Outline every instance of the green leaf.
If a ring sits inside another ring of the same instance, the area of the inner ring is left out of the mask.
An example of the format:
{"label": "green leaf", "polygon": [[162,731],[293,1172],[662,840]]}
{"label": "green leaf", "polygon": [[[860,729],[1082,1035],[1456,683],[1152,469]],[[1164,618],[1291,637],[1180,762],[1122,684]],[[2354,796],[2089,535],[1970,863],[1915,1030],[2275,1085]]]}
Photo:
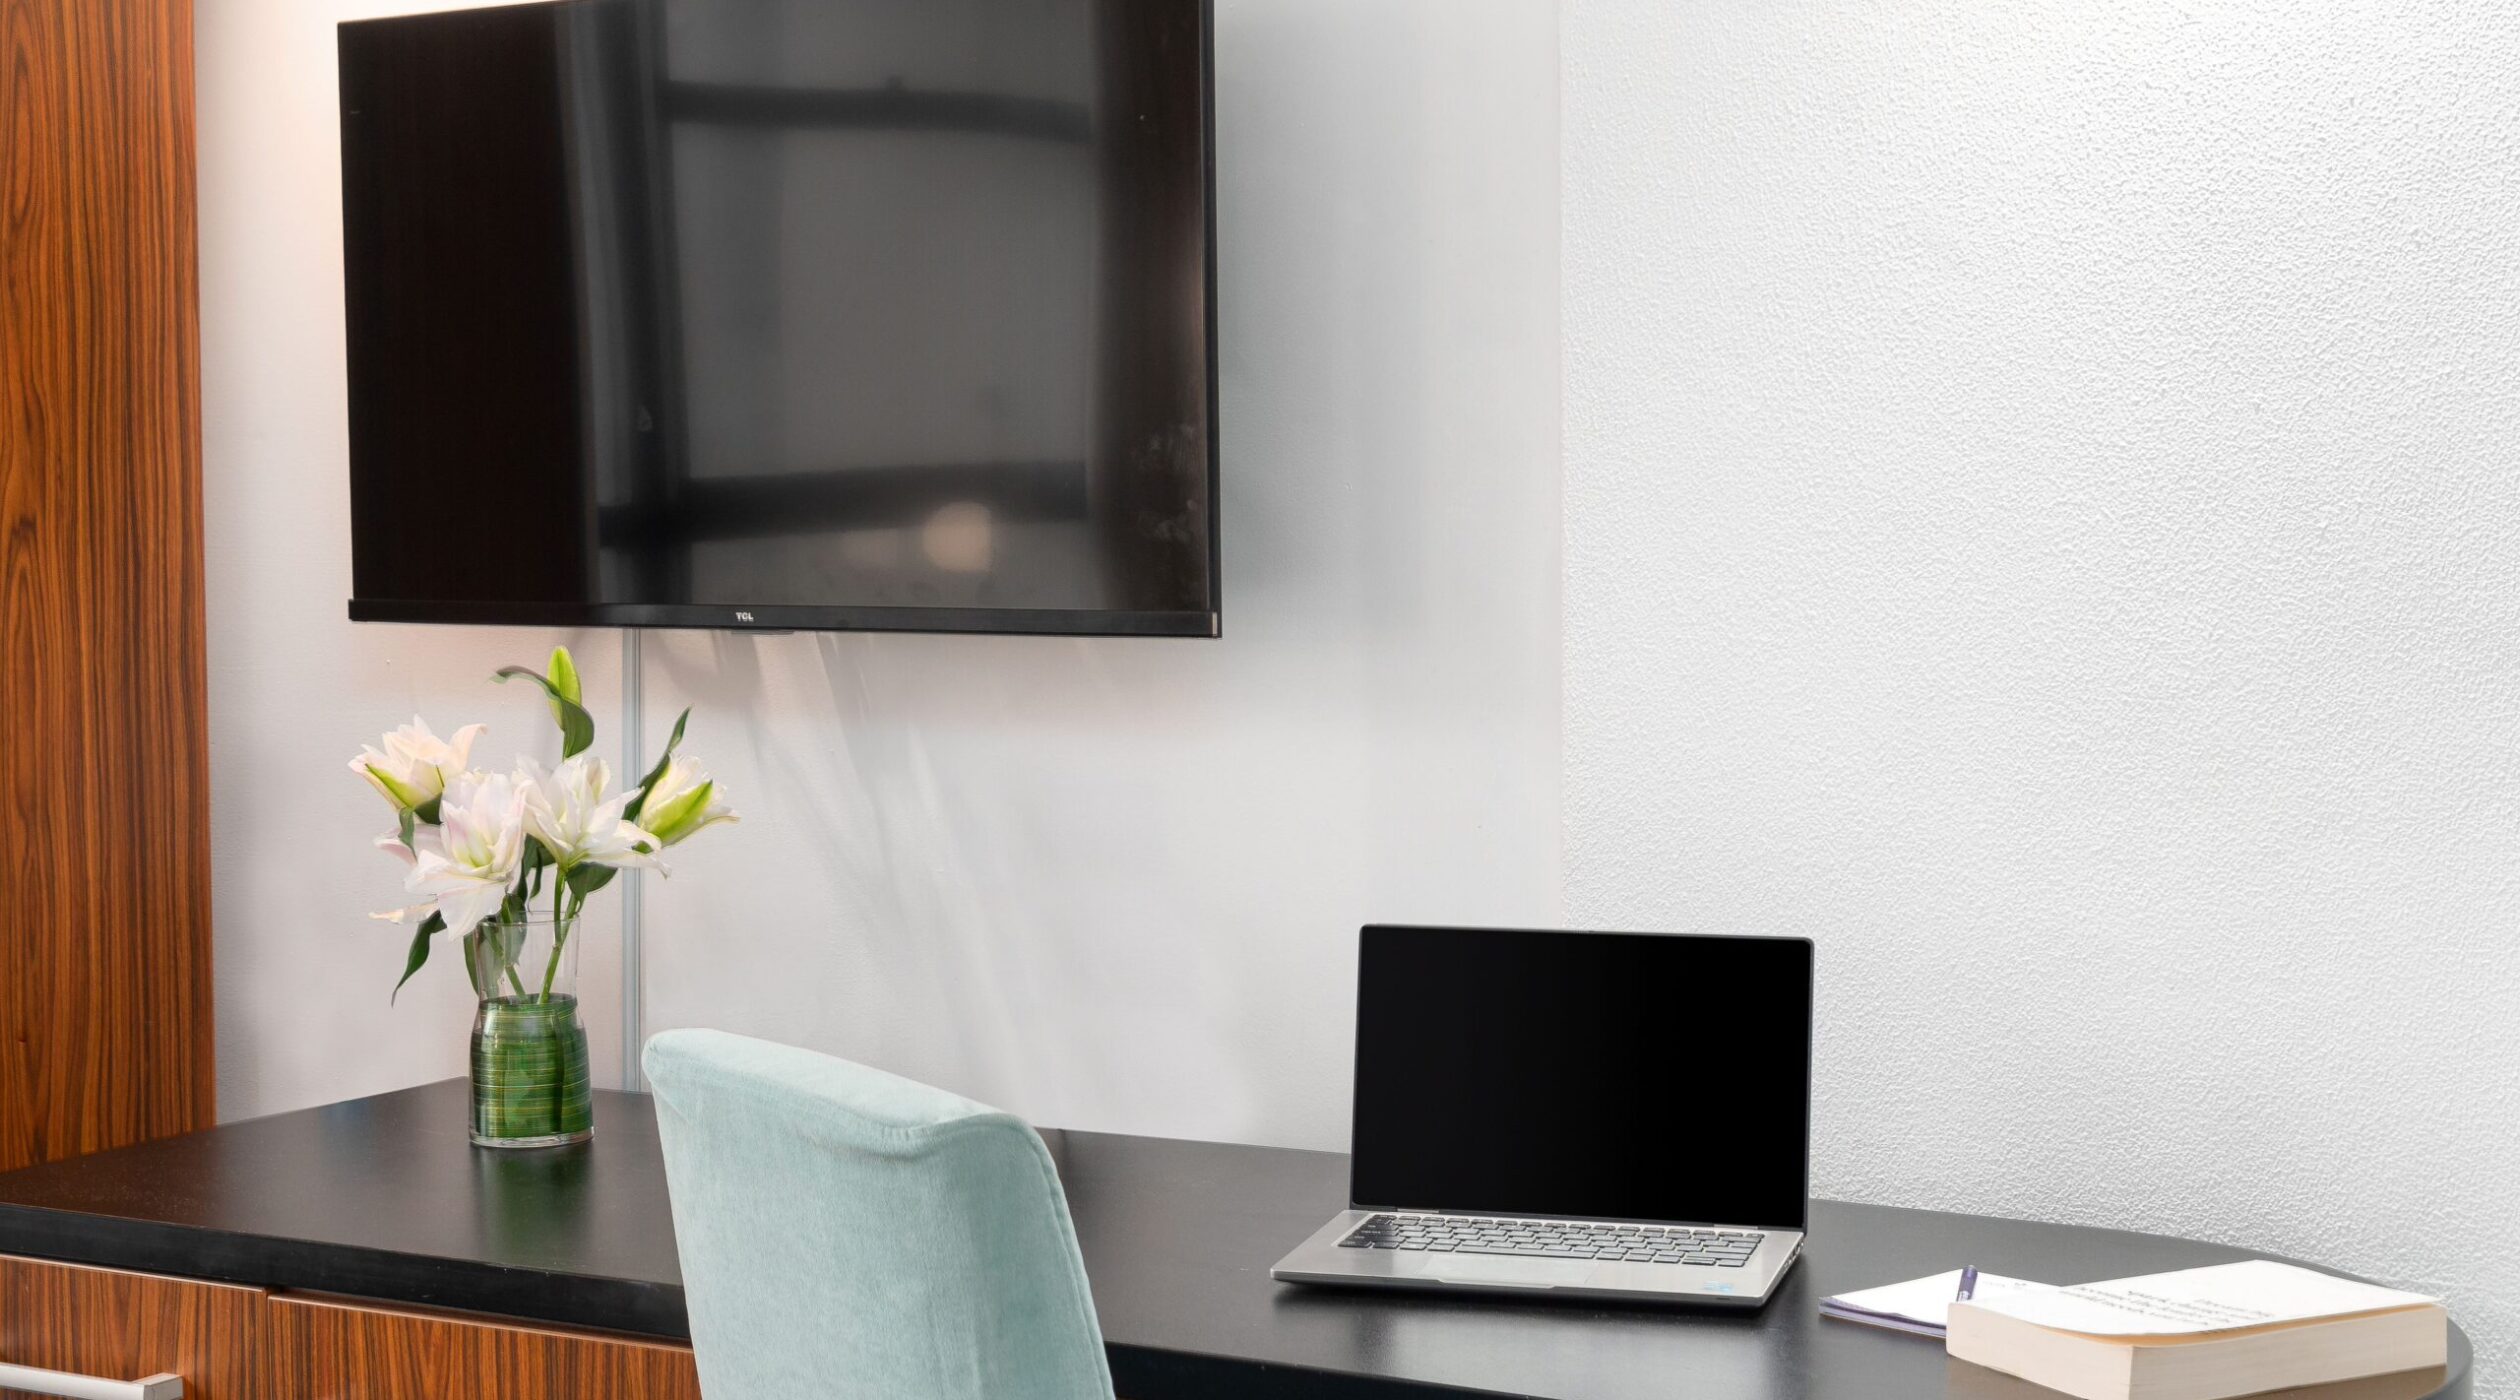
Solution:
{"label": "green leaf", "polygon": [[399,814],[399,835],[403,845],[408,849],[416,852],[415,839],[415,815],[410,809],[404,809]]}
{"label": "green leaf", "polygon": [[500,669],[492,678],[499,683],[518,677],[530,679],[549,696],[558,714],[563,741],[563,760],[588,749],[593,744],[595,729],[592,718],[577,701],[563,694],[548,678],[525,667],[509,666]]}
{"label": "green leaf", "polygon": [[442,803],[443,799],[442,795],[421,804],[411,813],[419,822],[434,825],[440,824],[442,819]]}
{"label": "green leaf", "polygon": [[405,972],[395,986],[389,1004],[398,999],[399,991],[425,964],[430,952],[430,940],[436,934],[445,930],[446,924],[442,914],[432,913],[419,927],[410,945]]}
{"label": "green leaf", "polygon": [[482,986],[479,965],[478,948],[480,937],[477,926],[475,931],[466,935],[462,940],[462,956],[467,978],[475,993],[477,999],[488,999],[491,993]]}
{"label": "green leaf", "polygon": [[615,867],[593,864],[577,866],[567,874],[566,883],[573,896],[582,900],[609,884],[618,873]]}
{"label": "green leaf", "polygon": [[639,783],[639,797],[626,809],[625,816],[635,823],[639,822],[644,810],[648,795],[664,772],[683,737],[691,711],[688,706],[677,719],[664,749],[656,762]]}

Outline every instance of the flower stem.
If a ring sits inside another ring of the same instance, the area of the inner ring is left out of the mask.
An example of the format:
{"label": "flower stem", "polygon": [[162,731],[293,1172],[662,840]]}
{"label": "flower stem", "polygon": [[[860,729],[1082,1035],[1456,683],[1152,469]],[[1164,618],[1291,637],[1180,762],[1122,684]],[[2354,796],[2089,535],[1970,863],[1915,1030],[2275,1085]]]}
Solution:
{"label": "flower stem", "polygon": [[570,921],[562,910],[568,882],[564,876],[553,881],[554,947],[542,981],[540,999],[543,1004],[550,1003],[564,948],[570,932]]}
{"label": "flower stem", "polygon": [[[520,926],[524,923],[528,907],[523,880],[520,876],[518,888],[508,891],[498,915],[498,927]],[[510,955],[504,940],[493,940],[492,947],[500,953],[502,970],[520,1002],[526,997],[526,989],[518,973],[515,957]],[[476,990],[486,998],[490,994],[477,986]],[[497,978],[493,977],[490,984],[495,989]],[[477,929],[475,937],[483,937]]]}

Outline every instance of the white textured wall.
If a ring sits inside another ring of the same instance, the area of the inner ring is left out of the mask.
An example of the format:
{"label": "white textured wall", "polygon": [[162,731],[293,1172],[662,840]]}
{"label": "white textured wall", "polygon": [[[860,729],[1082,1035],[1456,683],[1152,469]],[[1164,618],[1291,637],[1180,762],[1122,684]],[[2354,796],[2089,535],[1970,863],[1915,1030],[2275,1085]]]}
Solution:
{"label": "white textured wall", "polygon": [[[677,853],[675,879],[648,882],[649,1029],[708,1023],[849,1053],[1065,1124],[1334,1145],[1344,1141],[1355,927],[1371,919],[1556,919],[1559,633],[1556,16],[1548,0],[1222,0],[1218,11],[1225,631],[1222,642],[652,634],[645,683],[654,738],[683,703],[698,703],[691,747],[713,763],[748,820]],[[542,722],[530,699],[478,683],[498,663],[542,656],[554,633],[347,624],[349,577],[333,23],[423,6],[396,0],[226,0],[201,7],[200,40],[205,394],[221,1109],[231,1119],[460,1073],[469,1011],[451,965],[386,1008],[402,939],[362,914],[398,903],[389,861],[367,849],[383,809],[341,766],[360,741],[419,707],[441,726],[487,717],[499,762]],[[588,950],[600,1080],[614,1067],[609,933]],[[600,633],[582,651],[598,721],[612,720],[618,649]]]}
{"label": "white textured wall", "polygon": [[1217,7],[1224,632],[1222,641],[655,634],[647,644],[647,704],[659,733],[683,704],[699,705],[690,743],[729,785],[747,821],[696,842],[673,880],[648,884],[649,1030],[709,1024],[822,1048],[954,1087],[1049,1123],[1334,1147],[1346,1141],[1355,929],[1371,919],[1553,920],[1558,916],[1559,636],[1556,13],[1546,0],[1226,0]]}
{"label": "white textured wall", "polygon": [[2510,1203],[2520,1131],[2520,598],[2520,9],[2485,6],[1947,1],[1898,5],[1570,0],[1565,9],[1567,904],[1575,923],[1814,934],[1823,972],[1817,1188],[1826,1195],[2196,1233],[2443,1291],[2480,1344],[2488,1395],[2520,1396],[2520,1214]]}
{"label": "white textured wall", "polygon": [[[459,964],[443,954],[389,1007],[409,931],[367,920],[366,912],[408,904],[393,861],[368,845],[392,826],[389,809],[345,768],[361,744],[421,712],[443,736],[471,719],[492,725],[476,757],[504,766],[520,751],[557,757],[548,714],[533,697],[487,681],[499,664],[538,664],[559,639],[575,644],[602,724],[619,687],[615,634],[350,624],[347,451],[334,23],[433,7],[427,0],[213,0],[196,13],[205,515],[219,1114],[231,1120],[463,1074],[473,1003]],[[609,928],[586,946],[581,985],[599,1044],[617,1038],[618,987]],[[450,501],[445,518],[413,522],[413,546],[461,554],[449,534],[476,505]]]}

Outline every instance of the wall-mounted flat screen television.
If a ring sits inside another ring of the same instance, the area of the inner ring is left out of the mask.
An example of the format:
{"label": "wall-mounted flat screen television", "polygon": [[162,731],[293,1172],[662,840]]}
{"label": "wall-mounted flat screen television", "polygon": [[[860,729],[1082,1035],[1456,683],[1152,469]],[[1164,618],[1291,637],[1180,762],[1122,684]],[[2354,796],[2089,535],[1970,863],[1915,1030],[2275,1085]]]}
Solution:
{"label": "wall-mounted flat screen television", "polygon": [[1210,7],[1208,0],[571,0],[342,23],[339,28],[354,620],[1214,636],[1219,622]]}

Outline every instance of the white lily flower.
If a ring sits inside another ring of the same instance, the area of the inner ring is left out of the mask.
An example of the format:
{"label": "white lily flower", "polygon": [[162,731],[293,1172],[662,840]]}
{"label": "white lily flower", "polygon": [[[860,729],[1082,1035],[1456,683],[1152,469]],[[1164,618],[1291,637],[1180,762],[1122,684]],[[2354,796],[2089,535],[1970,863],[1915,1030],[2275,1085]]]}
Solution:
{"label": "white lily flower", "polygon": [[517,880],[526,835],[525,796],[509,775],[459,773],[444,789],[439,826],[416,833],[407,888],[433,896],[430,902],[384,916],[400,921],[434,912],[444,916],[447,933],[460,938],[498,910]]}
{"label": "white lily flower", "polygon": [[525,827],[564,871],[588,864],[625,868],[665,869],[654,855],[663,845],[655,836],[623,815],[638,790],[609,797],[610,769],[602,759],[583,753],[563,761],[557,770],[547,770],[531,759],[520,758],[516,781],[523,798]]}
{"label": "white lily flower", "polygon": [[487,727],[476,723],[462,728],[450,739],[441,741],[417,715],[411,723],[382,736],[383,750],[369,745],[348,766],[400,810],[416,810],[441,797],[448,783],[467,768],[470,748]]}
{"label": "white lily flower", "polygon": [[[437,909],[437,900],[431,899],[419,904],[371,914],[370,918],[399,924],[423,920]],[[374,846],[395,856],[405,865],[407,873],[416,863],[417,851],[404,843],[399,833],[389,833],[374,840]],[[415,843],[433,835],[433,829],[424,828],[414,834]]]}
{"label": "white lily flower", "polygon": [[666,846],[675,845],[709,826],[741,820],[735,810],[715,801],[715,786],[700,760],[677,755],[670,757],[646,797],[639,821]]}

